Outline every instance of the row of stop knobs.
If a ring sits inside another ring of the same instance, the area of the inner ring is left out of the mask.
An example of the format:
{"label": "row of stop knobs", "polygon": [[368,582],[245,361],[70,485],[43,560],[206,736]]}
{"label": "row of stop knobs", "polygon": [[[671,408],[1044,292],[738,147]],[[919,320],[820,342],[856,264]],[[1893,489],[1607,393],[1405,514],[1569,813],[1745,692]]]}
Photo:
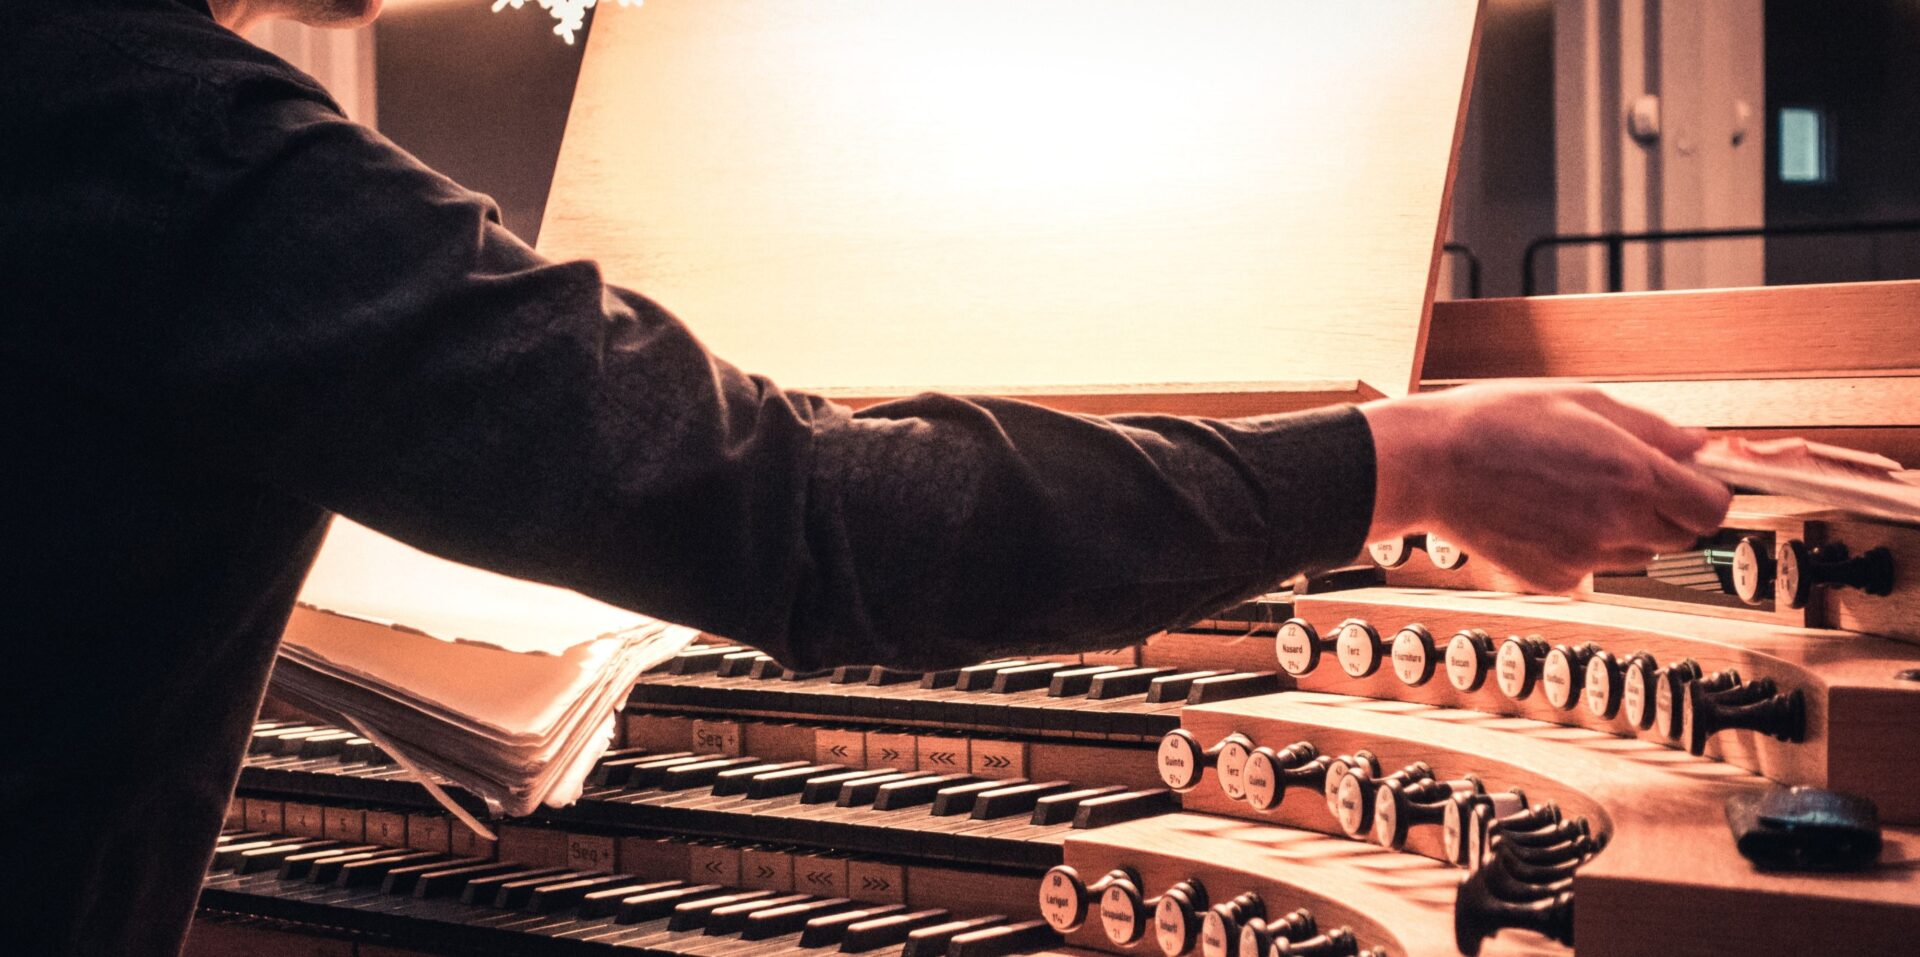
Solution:
{"label": "row of stop knobs", "polygon": [[1454,633],[1442,649],[1425,625],[1406,624],[1388,641],[1363,619],[1346,619],[1325,639],[1307,620],[1290,618],[1279,627],[1275,643],[1277,662],[1286,673],[1299,677],[1317,671],[1325,657],[1333,657],[1343,672],[1354,678],[1370,677],[1387,661],[1396,677],[1409,688],[1425,685],[1443,670],[1448,684],[1461,693],[1476,693],[1490,684],[1511,701],[1525,701],[1537,692],[1553,707],[1565,712],[1581,708],[1604,721],[1623,717],[1630,729],[1654,729],[1667,740],[1682,742],[1693,754],[1704,754],[1707,739],[1721,730],[1748,729],[1786,741],[1799,741],[1804,737],[1805,703],[1800,690],[1782,691],[1768,678],[1746,683],[1734,670],[1709,674],[1689,658],[1663,669],[1651,653],[1640,651],[1621,659],[1591,642],[1553,644],[1536,635],[1511,635],[1498,642],[1485,630],[1469,628]]}
{"label": "row of stop knobs", "polygon": [[1042,879],[1039,904],[1042,917],[1059,933],[1073,933],[1095,917],[1109,942],[1120,948],[1131,948],[1151,935],[1155,946],[1166,957],[1178,957],[1197,951],[1203,957],[1387,957],[1385,948],[1363,948],[1349,927],[1322,930],[1309,908],[1270,913],[1260,894],[1246,893],[1210,906],[1206,887],[1198,878],[1177,882],[1152,899],[1144,896],[1141,876],[1131,868],[1117,868],[1089,883],[1072,866],[1062,865],[1051,869]]}
{"label": "row of stop knobs", "polygon": [[1598,850],[1594,834],[1585,818],[1564,819],[1552,801],[1533,806],[1520,788],[1490,793],[1478,777],[1469,773],[1456,780],[1441,780],[1426,762],[1416,762],[1388,773],[1375,753],[1362,749],[1348,755],[1324,755],[1311,742],[1298,742],[1279,749],[1258,746],[1244,734],[1232,733],[1205,749],[1191,732],[1177,728],[1163,736],[1155,757],[1162,781],[1178,792],[1192,791],[1210,767],[1223,793],[1266,813],[1277,809],[1291,789],[1317,791],[1342,832],[1355,839],[1369,839],[1389,849],[1403,849],[1414,827],[1439,826],[1443,858],[1457,865],[1476,868],[1486,857],[1486,839],[1500,822],[1514,825],[1543,819],[1553,826],[1527,846],[1549,849],[1526,857],[1528,863],[1553,863]]}

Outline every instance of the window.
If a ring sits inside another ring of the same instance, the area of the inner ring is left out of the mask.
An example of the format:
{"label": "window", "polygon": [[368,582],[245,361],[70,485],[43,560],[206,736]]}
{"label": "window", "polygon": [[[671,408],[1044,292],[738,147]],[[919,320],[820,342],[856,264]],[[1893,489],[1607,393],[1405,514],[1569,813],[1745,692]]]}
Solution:
{"label": "window", "polygon": [[1821,109],[1801,107],[1785,107],[1778,111],[1778,178],[1782,183],[1815,184],[1830,182],[1832,169],[1830,128],[1826,114]]}

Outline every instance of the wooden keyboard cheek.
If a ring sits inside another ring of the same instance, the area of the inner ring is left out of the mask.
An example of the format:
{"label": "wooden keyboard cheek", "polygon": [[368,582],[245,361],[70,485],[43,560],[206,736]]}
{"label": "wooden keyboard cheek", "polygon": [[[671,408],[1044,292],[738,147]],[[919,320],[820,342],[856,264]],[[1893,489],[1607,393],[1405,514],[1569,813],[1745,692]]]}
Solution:
{"label": "wooden keyboard cheek", "polygon": [[[1607,846],[1574,876],[1576,940],[1583,954],[1693,954],[1821,952],[1841,935],[1856,952],[1894,952],[1920,935],[1920,867],[1894,866],[1866,875],[1816,876],[1759,873],[1738,854],[1724,818],[1724,802],[1732,794],[1769,787],[1769,782],[1740,769],[1646,742],[1527,720],[1401,703],[1298,693],[1190,708],[1183,714],[1183,725],[1205,744],[1235,730],[1270,748],[1311,740],[1325,755],[1372,749],[1387,768],[1425,760],[1442,779],[1478,773],[1490,791],[1520,786],[1534,803],[1555,800],[1569,816],[1586,815]],[[1187,809],[1338,833],[1319,793],[1291,797],[1270,815],[1226,798],[1209,773],[1201,785],[1183,797]],[[1885,862],[1920,861],[1920,828],[1886,828]],[[1417,828],[1407,845],[1409,853],[1438,857],[1437,827]],[[1122,831],[1093,834],[1094,840],[1125,840]],[[1769,900],[1796,899],[1791,908],[1768,907]]]}

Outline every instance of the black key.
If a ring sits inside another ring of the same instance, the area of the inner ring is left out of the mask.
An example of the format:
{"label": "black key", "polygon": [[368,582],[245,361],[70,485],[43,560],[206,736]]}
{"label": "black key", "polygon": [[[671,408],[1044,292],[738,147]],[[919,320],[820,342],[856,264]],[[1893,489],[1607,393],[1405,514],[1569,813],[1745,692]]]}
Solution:
{"label": "black key", "polygon": [[460,892],[460,901],[464,904],[486,906],[494,900],[500,887],[508,882],[532,879],[564,873],[570,873],[566,868],[554,867],[533,868],[521,865],[511,870],[484,876],[477,876],[465,882]]}
{"label": "black key", "polygon": [[426,851],[415,851],[410,853],[386,856],[348,863],[342,867],[334,882],[336,887],[347,888],[380,884],[393,868],[445,860],[445,855]]}
{"label": "black key", "polygon": [[671,931],[683,931],[701,928],[715,909],[733,904],[748,902],[774,896],[774,892],[769,890],[740,891],[698,899],[684,901],[674,906],[667,929]]}
{"label": "black key", "polygon": [[600,918],[614,915],[623,900],[686,886],[686,882],[677,880],[642,882],[636,877],[634,883],[621,886],[611,886],[585,893],[578,906],[578,913],[583,918]]}
{"label": "black key", "polygon": [[706,919],[703,931],[706,936],[718,936],[734,934],[745,928],[749,916],[762,911],[814,900],[811,895],[797,893],[769,897],[727,905],[714,909]]}
{"label": "black key", "polygon": [[1075,697],[1085,695],[1098,675],[1120,670],[1116,665],[1099,665],[1063,669],[1053,672],[1050,676],[1048,686],[1049,697]]}
{"label": "black key", "polygon": [[1088,691],[1087,697],[1091,700],[1106,700],[1144,694],[1148,689],[1153,679],[1171,673],[1170,669],[1151,667],[1138,667],[1107,672],[1094,677]]}
{"label": "black key", "polygon": [[658,787],[665,778],[666,773],[673,768],[706,760],[706,756],[687,753],[676,753],[671,755],[645,760],[630,766],[625,782],[614,782],[627,789],[634,790],[648,789]]}
{"label": "black key", "polygon": [[1038,949],[1049,949],[1061,944],[1061,937],[1043,920],[1031,920],[955,934],[948,943],[944,957],[1008,957]]}
{"label": "black key", "polygon": [[758,776],[775,772],[791,770],[808,766],[810,762],[798,760],[780,762],[763,762],[727,769],[716,776],[713,782],[711,792],[714,797],[738,796],[746,793],[752,780]]}
{"label": "black key", "polygon": [[754,777],[747,783],[746,796],[751,799],[765,799],[801,793],[810,781],[846,770],[845,765],[831,764],[818,765],[805,764],[801,766],[763,773]]}
{"label": "black key", "polygon": [[[324,850],[339,847],[341,842],[335,840],[311,839],[302,842],[261,847],[242,851],[232,866],[237,874],[248,874],[278,870],[285,859],[293,854]],[[218,863],[220,857],[217,853],[214,860]]]}
{"label": "black key", "polygon": [[980,794],[1028,782],[1023,778],[988,780],[946,787],[936,793],[931,811],[931,816],[940,817],[970,814],[977,798]]}
{"label": "black key", "polygon": [[717,671],[720,662],[725,656],[747,650],[743,646],[697,646],[681,652],[670,659],[667,670],[669,674],[681,676]]}
{"label": "black key", "polygon": [[554,873],[523,877],[498,884],[491,903],[494,908],[517,910],[527,906],[535,890],[543,886],[568,882],[587,877],[604,876],[597,872],[570,870],[560,870]]}
{"label": "black key", "polygon": [[[609,750],[595,764],[594,771],[589,775],[588,784],[606,786],[614,782],[608,771],[609,766],[619,762],[627,762],[626,767],[648,757],[658,756],[658,752],[652,752],[644,748],[625,748]],[[624,767],[620,778],[624,780]]]}
{"label": "black key", "polygon": [[354,854],[369,853],[386,849],[378,845],[360,844],[362,845],[339,846],[292,854],[282,860],[278,874],[278,878],[283,881],[303,880],[307,878],[315,862],[338,856]]}
{"label": "black key", "polygon": [[1080,803],[1076,811],[1073,827],[1079,829],[1100,827],[1174,810],[1177,805],[1172,793],[1165,789],[1152,789],[1127,792],[1089,799]]}
{"label": "black key", "polygon": [[742,940],[761,940],[801,931],[814,919],[847,911],[862,909],[860,904],[847,898],[811,899],[757,911],[748,917],[740,933]]}
{"label": "black key", "polygon": [[749,676],[755,661],[769,657],[759,651],[749,650],[729,654],[723,657],[717,669],[717,676],[723,678],[739,678]]}
{"label": "black key", "polygon": [[847,783],[871,777],[885,776],[895,773],[889,769],[856,769],[822,776],[810,779],[803,788],[801,803],[806,804],[832,803],[837,801],[841,787]]}
{"label": "black key", "polygon": [[616,757],[610,756],[599,763],[589,777],[589,784],[600,787],[627,787],[633,769],[643,764],[692,756],[690,752],[649,753],[640,748],[641,753]]}
{"label": "black key", "polygon": [[662,790],[675,791],[711,785],[721,771],[761,763],[758,759],[741,757],[719,757],[682,764],[666,769],[658,786]]}
{"label": "black key", "polygon": [[302,740],[297,750],[298,755],[303,758],[317,758],[337,755],[343,750],[345,743],[358,736],[353,732],[341,730],[309,737]]}
{"label": "black key", "polygon": [[381,890],[384,894],[407,896],[412,894],[419,878],[426,874],[490,863],[486,859],[475,857],[462,857],[457,859],[423,863],[394,868],[388,871],[382,882]]}
{"label": "black key", "polygon": [[817,669],[803,671],[785,670],[780,676],[781,680],[790,682],[809,681],[831,676],[831,669]]}
{"label": "black key", "polygon": [[1041,826],[1064,824],[1074,821],[1079,803],[1091,798],[1124,792],[1126,788],[1120,784],[1074,790],[1048,795],[1035,801],[1030,824]]}
{"label": "black key", "polygon": [[215,869],[231,869],[245,852],[283,846],[295,845],[313,839],[281,835],[234,843],[221,847],[213,854],[211,867]]}
{"label": "black key", "polygon": [[881,786],[899,781],[912,780],[924,776],[914,772],[896,772],[849,781],[841,786],[836,802],[839,807],[865,806],[871,804]]}
{"label": "black key", "polygon": [[1147,692],[1146,701],[1150,704],[1158,704],[1174,702],[1184,702],[1193,683],[1199,679],[1227,674],[1217,670],[1199,670],[1160,676],[1151,681]]}
{"label": "black key", "polygon": [[991,691],[997,694],[1009,694],[1049,687],[1051,676],[1064,668],[1064,664],[1053,662],[1039,662],[1000,670],[994,677]]}
{"label": "black key", "polygon": [[1186,703],[1194,705],[1207,704],[1260,694],[1272,693],[1283,690],[1276,671],[1231,673],[1200,679],[1194,682],[1189,690]]}
{"label": "black key", "polygon": [[1040,797],[1073,789],[1072,783],[1065,781],[1058,780],[1045,782],[1024,783],[982,792],[975,799],[971,816],[979,821],[1021,814],[1030,813],[1035,803]]}
{"label": "black key", "polygon": [[913,930],[946,922],[952,916],[946,909],[934,908],[884,916],[850,925],[842,936],[841,951],[847,953],[862,953],[903,943]]}
{"label": "black key", "polygon": [[950,687],[956,684],[960,674],[960,669],[948,669],[923,673],[920,679],[920,686],[924,689],[933,689]]}
{"label": "black key", "polygon": [[721,894],[726,890],[722,885],[712,884],[680,885],[641,893],[621,899],[615,911],[616,923],[629,924],[655,920],[671,914],[676,906],[690,900],[697,900]]}
{"label": "black key", "polygon": [[392,855],[393,849],[380,846],[377,850],[335,855],[314,860],[309,866],[305,880],[310,883],[324,885],[332,884],[346,864],[357,861],[377,859]]}
{"label": "black key", "polygon": [[880,667],[872,669],[867,679],[867,685],[872,686],[885,686],[919,681],[922,677],[922,672],[902,670]]}
{"label": "black key", "polygon": [[580,905],[588,893],[610,889],[629,890],[641,881],[631,875],[599,875],[584,877],[556,884],[549,884],[536,888],[525,906],[529,913],[546,914]]}
{"label": "black key", "polygon": [[753,662],[749,675],[752,680],[768,680],[780,678],[785,672],[784,667],[770,657],[763,656]]}
{"label": "black key", "polygon": [[1011,660],[986,663],[960,668],[955,684],[955,690],[966,692],[990,690],[999,672],[1012,668],[1020,667],[1032,663],[1024,659]]}
{"label": "black key", "polygon": [[945,774],[919,778],[882,785],[874,798],[873,807],[875,811],[893,811],[931,803],[942,789],[975,781],[975,777],[968,774]]}
{"label": "black key", "polygon": [[871,666],[841,666],[834,669],[828,681],[832,684],[849,684],[866,683],[873,669]]}
{"label": "black key", "polygon": [[909,933],[901,957],[945,957],[945,953],[953,938],[963,933],[995,927],[1007,921],[1005,915],[988,915],[969,919],[957,920],[918,928]]}
{"label": "black key", "polygon": [[798,945],[806,949],[840,944],[849,926],[860,922],[898,914],[905,911],[905,906],[900,904],[869,906],[813,918],[807,921],[802,932]]}
{"label": "black key", "polygon": [[462,893],[469,882],[473,880],[527,871],[526,866],[513,862],[483,861],[468,865],[452,866],[442,869],[424,872],[413,879],[412,898],[424,900]]}

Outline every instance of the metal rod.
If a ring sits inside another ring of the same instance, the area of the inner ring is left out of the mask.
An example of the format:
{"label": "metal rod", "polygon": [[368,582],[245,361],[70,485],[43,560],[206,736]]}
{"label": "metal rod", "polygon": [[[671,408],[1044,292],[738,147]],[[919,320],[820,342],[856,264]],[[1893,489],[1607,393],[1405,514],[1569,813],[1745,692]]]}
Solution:
{"label": "metal rod", "polygon": [[1525,247],[1522,265],[1523,295],[1536,295],[1538,291],[1536,269],[1538,254],[1541,250],[1554,247],[1603,244],[1608,248],[1608,291],[1621,291],[1624,286],[1624,244],[1634,242],[1655,242],[1742,238],[1765,238],[1810,235],[1851,235],[1896,232],[1920,232],[1920,220],[1896,220],[1894,221],[1826,223],[1774,226],[1554,235],[1536,238]]}

